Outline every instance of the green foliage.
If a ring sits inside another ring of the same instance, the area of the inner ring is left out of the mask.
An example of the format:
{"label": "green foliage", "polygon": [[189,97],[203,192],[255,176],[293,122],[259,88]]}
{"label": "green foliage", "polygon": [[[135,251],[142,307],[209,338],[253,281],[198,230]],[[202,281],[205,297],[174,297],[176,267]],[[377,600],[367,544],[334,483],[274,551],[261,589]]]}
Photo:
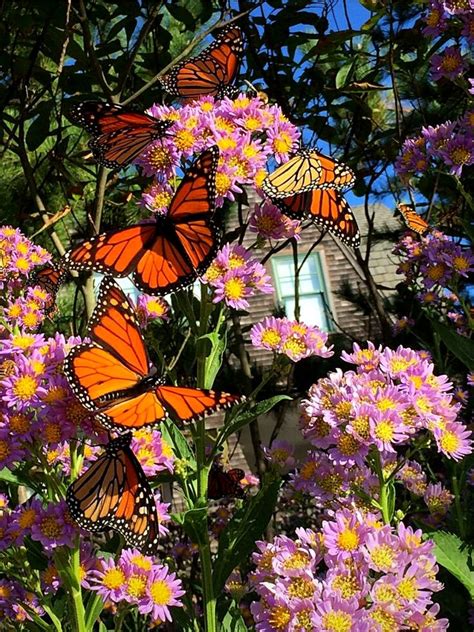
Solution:
{"label": "green foliage", "polygon": [[466,545],[457,535],[443,531],[429,533],[429,537],[434,541],[436,546],[434,552],[438,563],[444,567],[455,577],[462,583],[469,593],[471,600],[474,600],[474,558],[472,546]]}

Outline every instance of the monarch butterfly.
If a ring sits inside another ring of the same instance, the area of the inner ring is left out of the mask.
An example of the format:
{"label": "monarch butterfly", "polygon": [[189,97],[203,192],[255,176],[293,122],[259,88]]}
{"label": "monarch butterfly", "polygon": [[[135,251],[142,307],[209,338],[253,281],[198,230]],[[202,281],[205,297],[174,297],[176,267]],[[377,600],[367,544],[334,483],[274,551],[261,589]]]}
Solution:
{"label": "monarch butterfly", "polygon": [[38,285],[39,286],[48,293],[48,298],[45,303],[45,310],[46,314],[51,314],[55,309],[56,295],[68,272],[57,263],[52,263],[33,273],[31,281],[32,286]]}
{"label": "monarch butterfly", "polygon": [[215,200],[215,178],[219,151],[214,146],[202,153],[186,173],[173,198],[167,215],[158,217],[155,222],[134,225],[127,228],[103,234],[83,243],[65,255],[66,266],[78,270],[94,270],[117,277],[125,277],[132,273],[135,285],[141,290],[154,295],[162,295],[190,284],[207,269],[217,250],[219,239],[219,231],[213,219]]}
{"label": "monarch butterfly", "polygon": [[112,279],[106,277],[101,284],[96,307],[89,323],[88,336],[93,342],[81,344],[73,348],[64,361],[64,372],[72,389],[85,408],[93,412],[97,421],[108,430],[135,429],[161,422],[170,415],[182,422],[190,422],[239,401],[239,397],[227,393],[193,388],[168,386],[163,384],[163,379],[158,375],[155,367],[150,367],[149,358],[134,310],[125,295]]}
{"label": "monarch butterfly", "polygon": [[412,230],[421,235],[423,235],[429,228],[429,224],[415,211],[413,206],[409,204],[399,203],[398,208],[408,228]]}
{"label": "monarch butterfly", "polygon": [[158,541],[158,519],[153,492],[141,467],[130,447],[132,433],[128,432],[112,440],[105,446],[105,450],[80,477],[69,486],[66,495],[67,505],[74,520],[85,530],[96,532],[112,529],[122,534],[128,546],[137,548],[146,554],[152,554],[156,552]]}
{"label": "monarch butterfly", "polygon": [[355,248],[360,247],[360,234],[355,217],[348,203],[336,189],[316,189],[281,199],[274,200],[275,205],[285,214],[299,219],[304,218],[309,218],[336,236],[344,243]]}
{"label": "monarch butterfly", "polygon": [[266,177],[262,184],[263,191],[271,198],[280,198],[312,190],[316,188],[322,189],[331,188],[341,190],[350,186],[355,178],[353,171],[347,166],[313,149],[304,149],[299,151],[291,158]]}
{"label": "monarch butterfly", "polygon": [[216,460],[213,463],[209,472],[208,483],[208,498],[215,500],[226,496],[233,497],[242,497],[243,491],[240,482],[245,476],[245,472],[239,468],[235,468],[227,470],[224,469],[220,462]]}
{"label": "monarch butterfly", "polygon": [[144,113],[129,111],[118,105],[103,102],[85,101],[73,106],[69,113],[69,118],[75,123],[87,130],[93,137],[89,143],[94,157],[101,165],[110,168],[119,168],[125,166],[134,160],[151,142],[163,136],[167,129],[172,125],[172,121],[158,120]]}
{"label": "monarch butterfly", "polygon": [[240,29],[235,26],[230,26],[221,32],[215,41],[196,57],[187,59],[173,67],[170,72],[166,74],[159,79],[164,89],[171,95],[187,100],[193,100],[205,95],[214,96],[219,100],[225,96],[231,96],[234,90],[231,86],[237,74],[242,50],[242,37]]}

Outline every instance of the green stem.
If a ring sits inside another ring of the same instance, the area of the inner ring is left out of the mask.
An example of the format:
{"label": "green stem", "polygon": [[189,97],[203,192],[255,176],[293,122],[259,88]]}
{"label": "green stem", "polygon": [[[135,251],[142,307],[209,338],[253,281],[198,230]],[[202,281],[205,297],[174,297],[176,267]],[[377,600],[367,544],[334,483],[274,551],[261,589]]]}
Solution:
{"label": "green stem", "polygon": [[464,540],[466,538],[466,534],[464,514],[462,509],[460,493],[460,486],[458,476],[454,473],[451,480],[454,494],[454,500],[456,515],[460,537]]}
{"label": "green stem", "polygon": [[[208,520],[207,515],[200,534],[199,549],[201,568],[205,625],[205,632],[217,632],[216,608],[216,598],[214,594],[212,571],[212,562],[209,537]],[[205,452],[206,438],[205,420],[197,420],[196,425],[196,430],[194,434],[195,442],[198,483],[198,503],[207,504],[208,477],[209,468],[206,464],[206,456]],[[208,324],[211,306],[209,306],[207,288],[203,283],[201,289],[200,319],[199,326],[199,335],[203,337],[207,332]],[[206,383],[206,358],[197,357],[197,385],[200,389]]]}
{"label": "green stem", "polygon": [[374,463],[376,472],[379,482],[379,498],[378,505],[383,517],[385,524],[390,524],[391,520],[389,505],[389,483],[385,480],[379,452],[377,450],[375,453]]}
{"label": "green stem", "polygon": [[85,612],[81,587],[80,580],[80,554],[79,541],[77,541],[77,545],[71,556],[71,568],[77,583],[76,585],[70,585],[70,594],[72,598],[73,630],[76,632],[88,632],[85,623]]}

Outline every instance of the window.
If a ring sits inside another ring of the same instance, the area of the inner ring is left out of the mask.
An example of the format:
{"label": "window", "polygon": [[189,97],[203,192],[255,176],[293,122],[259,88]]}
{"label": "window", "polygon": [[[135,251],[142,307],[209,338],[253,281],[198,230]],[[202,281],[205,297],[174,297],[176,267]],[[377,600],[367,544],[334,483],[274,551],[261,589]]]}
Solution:
{"label": "window", "polygon": [[[132,299],[136,303],[137,299],[140,294],[140,292],[135,286],[132,281],[128,276],[123,278],[114,278],[115,283],[121,288],[125,295]],[[94,286],[95,294],[97,295],[101,283],[105,275],[98,273],[94,273],[93,277],[94,279]]]}
{"label": "window", "polygon": [[[327,332],[331,330],[329,314],[327,308],[328,302],[319,253],[310,253],[303,265],[299,275],[299,294],[300,320],[309,325],[316,325]],[[293,255],[272,257],[273,274],[279,303],[285,308],[286,316],[294,319],[295,299],[294,293],[295,287],[295,275]],[[304,258],[302,253],[300,260]]]}

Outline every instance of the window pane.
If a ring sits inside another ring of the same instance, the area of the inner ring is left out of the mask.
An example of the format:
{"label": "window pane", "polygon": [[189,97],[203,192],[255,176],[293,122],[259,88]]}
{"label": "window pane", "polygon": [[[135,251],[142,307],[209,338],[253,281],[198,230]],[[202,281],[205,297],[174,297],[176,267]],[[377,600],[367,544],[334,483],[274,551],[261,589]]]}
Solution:
{"label": "window pane", "polygon": [[[308,325],[315,325],[326,331],[329,330],[328,321],[324,305],[323,297],[319,293],[319,295],[300,297],[300,320]],[[294,298],[285,298],[284,303],[285,311],[288,318],[293,319],[295,316],[294,312],[295,302]]]}

